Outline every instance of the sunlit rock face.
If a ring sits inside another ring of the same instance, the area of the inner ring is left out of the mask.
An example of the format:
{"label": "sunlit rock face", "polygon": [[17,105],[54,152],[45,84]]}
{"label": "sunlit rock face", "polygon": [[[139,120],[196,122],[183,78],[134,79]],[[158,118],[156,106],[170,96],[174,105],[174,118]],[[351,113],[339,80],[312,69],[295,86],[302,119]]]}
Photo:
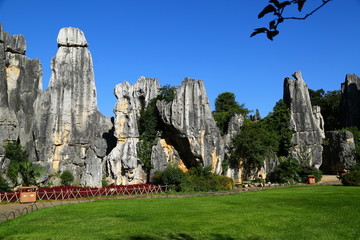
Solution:
{"label": "sunlit rock face", "polygon": [[64,28],[60,30],[58,37],[58,51],[56,55],[52,60],[51,65],[52,73],[48,89],[41,93],[34,105],[36,116],[34,135],[38,157],[40,161],[46,162],[53,172],[68,170],[72,171],[75,177],[75,184],[91,186],[101,186],[102,172],[102,159],[105,157],[107,149],[107,142],[104,136],[111,130],[112,126],[110,119],[104,117],[97,109],[96,91],[94,77],[92,58],[90,53],[86,46],[88,45],[84,35],[81,30],[74,28]]}
{"label": "sunlit rock face", "polygon": [[[224,143],[214,120],[212,114],[205,88],[203,82],[188,78],[186,78],[176,90],[174,100],[168,103],[164,101],[158,101],[157,106],[165,128],[165,138],[166,142],[165,149],[171,150],[167,152],[172,152],[180,157],[181,163],[187,169],[198,165],[207,166],[211,165],[214,173],[220,174],[222,170],[221,165],[224,158]],[[166,147],[168,145],[172,145],[174,149]],[[179,159],[176,155],[174,159]]]}
{"label": "sunlit rock face", "polygon": [[319,168],[322,162],[322,153],[323,149],[322,144],[322,140],[324,137],[324,126],[319,107],[315,107],[315,113],[312,107],[307,86],[302,77],[301,72],[297,72],[293,74],[294,80],[290,78],[286,78],[284,82],[284,101],[291,110],[291,118],[290,127],[294,132],[292,140],[293,145],[292,154],[295,156],[301,156],[304,158],[308,158],[310,164],[315,167]]}
{"label": "sunlit rock face", "polygon": [[20,141],[31,156],[35,156],[34,142],[32,133],[33,129],[34,113],[33,104],[41,90],[42,86],[42,74],[41,65],[38,59],[30,59],[25,56],[26,48],[26,43],[25,38],[21,35],[17,35],[11,36],[8,32],[4,32],[0,23],[0,112],[0,157],[4,155],[3,143],[10,141]]}
{"label": "sunlit rock face", "polygon": [[139,140],[139,135],[137,123],[141,108],[146,106],[151,99],[157,97],[160,86],[156,79],[141,77],[136,83],[132,85],[127,82],[124,82],[116,86],[114,91],[115,95],[118,100],[114,108],[115,118],[115,136],[117,139],[116,147],[112,150],[106,160],[106,175],[117,184],[136,184],[146,182],[146,175],[142,169],[142,165],[137,156],[137,151],[136,146]]}
{"label": "sunlit rock face", "polygon": [[360,127],[360,77],[354,74],[347,74],[346,77],[345,82],[341,84],[341,88],[342,96],[340,107],[340,119],[342,127],[346,127],[355,126]]}

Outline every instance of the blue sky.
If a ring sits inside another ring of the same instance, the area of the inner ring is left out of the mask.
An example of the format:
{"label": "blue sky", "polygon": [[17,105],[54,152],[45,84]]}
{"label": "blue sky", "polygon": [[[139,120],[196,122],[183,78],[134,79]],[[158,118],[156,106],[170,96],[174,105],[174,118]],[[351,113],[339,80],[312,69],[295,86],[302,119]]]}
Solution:
{"label": "blue sky", "polygon": [[[282,98],[284,78],[300,69],[310,89],[338,90],[347,73],[360,74],[360,0],[334,0],[305,21],[288,21],[279,26],[280,33],[272,43],[263,35],[249,37],[254,28],[266,26],[271,17],[258,20],[257,15],[268,4],[267,0],[107,0],[100,1],[90,0],[64,0],[60,1],[38,0],[0,0],[0,21],[3,25],[4,30],[13,34],[23,34],[27,42],[27,57],[40,59],[43,67],[43,88],[46,89],[50,78],[50,62],[57,50],[56,37],[61,27],[77,27],[84,31],[93,57],[99,109],[105,116],[111,116],[116,99],[112,93],[116,84],[126,81],[133,83],[141,76],[157,78],[161,85],[169,84],[179,86],[185,77],[189,77],[203,80],[212,106],[218,94],[227,91],[235,93],[237,101],[252,110],[259,109],[262,116],[266,116],[270,112],[277,101]],[[308,9],[317,6],[320,0],[307,0]]]}

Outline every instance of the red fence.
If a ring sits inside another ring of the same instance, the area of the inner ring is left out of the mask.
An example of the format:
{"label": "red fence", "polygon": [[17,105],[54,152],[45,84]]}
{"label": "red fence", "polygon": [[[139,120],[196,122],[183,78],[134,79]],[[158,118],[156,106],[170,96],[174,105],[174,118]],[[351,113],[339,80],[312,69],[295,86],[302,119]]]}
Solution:
{"label": "red fence", "polygon": [[[134,185],[122,186],[112,185],[105,187],[101,188],[79,187],[74,187],[70,186],[47,188],[42,188],[38,189],[37,194],[37,200],[59,200],[74,199],[88,197],[106,196],[119,195],[129,195],[142,194],[161,193],[162,191],[161,187],[150,184],[141,184],[139,185]],[[0,194],[0,202],[18,202],[20,197],[20,192],[4,192]]]}

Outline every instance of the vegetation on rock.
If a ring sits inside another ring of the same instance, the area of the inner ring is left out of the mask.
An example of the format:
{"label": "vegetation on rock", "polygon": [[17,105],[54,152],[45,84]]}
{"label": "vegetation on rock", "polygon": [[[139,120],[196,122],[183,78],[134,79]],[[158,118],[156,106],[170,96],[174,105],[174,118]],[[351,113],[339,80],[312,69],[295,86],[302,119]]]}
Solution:
{"label": "vegetation on rock", "polygon": [[326,92],[322,89],[317,90],[313,90],[309,89],[309,93],[312,105],[313,106],[320,106],[321,110],[321,114],[324,120],[325,124],[325,129],[326,131],[330,131],[335,130],[340,128],[340,112],[341,92],[340,90],[328,91]]}
{"label": "vegetation on rock", "polygon": [[145,107],[145,103],[142,103],[142,107],[138,120],[139,140],[140,140],[137,144],[137,154],[142,164],[142,168],[143,168],[147,175],[147,182],[151,181],[150,180],[150,172],[153,167],[151,160],[152,147],[156,144],[156,140],[159,134],[163,130],[160,124],[160,119],[158,110],[155,103],[159,100],[163,100],[169,102],[173,100],[175,95],[175,91],[176,87],[168,85],[165,85],[159,89],[159,95],[155,98],[149,101],[149,102]]}
{"label": "vegetation on rock", "polygon": [[[22,184],[26,186],[36,185],[36,179],[41,176],[43,172],[43,168],[41,166],[31,162],[28,158],[28,154],[24,148],[22,147],[20,143],[14,142],[8,142],[5,146],[5,158],[9,159],[10,161],[7,171],[7,176],[12,182],[16,187],[18,184]],[[19,182],[19,177],[23,181]]]}
{"label": "vegetation on rock", "polygon": [[67,170],[65,170],[60,176],[61,181],[61,185],[64,186],[70,186],[72,183],[74,179],[74,177],[71,171]]}
{"label": "vegetation on rock", "polygon": [[238,104],[235,99],[235,94],[230,92],[226,92],[219,94],[215,101],[215,111],[213,112],[213,116],[220,131],[222,135],[226,134],[228,129],[228,125],[231,117],[236,114],[241,114],[245,116],[250,112],[245,106],[244,104]]}

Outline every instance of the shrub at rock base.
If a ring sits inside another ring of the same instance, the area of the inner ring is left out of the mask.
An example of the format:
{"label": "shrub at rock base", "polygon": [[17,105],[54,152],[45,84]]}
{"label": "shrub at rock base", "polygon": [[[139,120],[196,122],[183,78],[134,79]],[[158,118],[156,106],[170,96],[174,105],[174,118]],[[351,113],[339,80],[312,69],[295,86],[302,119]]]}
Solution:
{"label": "shrub at rock base", "polygon": [[11,191],[11,189],[8,184],[7,181],[3,178],[4,177],[0,175],[0,192],[4,192]]}
{"label": "shrub at rock base", "polygon": [[213,174],[212,175],[205,178],[200,177],[196,176],[188,175],[184,182],[180,185],[181,189],[181,191],[186,192],[201,192],[218,191],[231,190],[233,187],[234,183],[232,179],[224,176]]}
{"label": "shrub at rock base", "polygon": [[61,184],[64,186],[72,185],[70,184],[73,182],[74,178],[73,174],[68,170],[66,170],[61,174],[60,179],[61,177]]}
{"label": "shrub at rock base", "polygon": [[344,174],[343,176],[342,174],[341,180],[342,184],[346,186],[360,186],[360,170],[355,170]]}
{"label": "shrub at rock base", "polygon": [[162,171],[157,171],[152,177],[152,181],[154,184],[161,185],[172,186],[174,187],[176,191],[180,191],[180,184],[185,180],[186,176],[186,175],[181,169],[174,165],[170,164],[171,165],[168,165],[166,169]]}
{"label": "shrub at rock base", "polygon": [[322,178],[322,172],[314,167],[313,167],[305,166],[307,167],[302,167],[300,168],[300,172],[299,174],[303,183],[306,183],[307,181],[307,176],[310,175],[314,175],[315,177],[315,182],[320,182]]}
{"label": "shrub at rock base", "polygon": [[165,170],[161,171],[157,171],[152,177],[152,181],[154,184],[161,185],[174,186],[173,190],[185,192],[205,192],[212,191],[231,190],[234,184],[233,180],[224,176],[218,175],[211,173],[211,167],[200,168],[202,167],[195,168],[186,173],[184,173],[181,169],[174,165],[169,165]]}

